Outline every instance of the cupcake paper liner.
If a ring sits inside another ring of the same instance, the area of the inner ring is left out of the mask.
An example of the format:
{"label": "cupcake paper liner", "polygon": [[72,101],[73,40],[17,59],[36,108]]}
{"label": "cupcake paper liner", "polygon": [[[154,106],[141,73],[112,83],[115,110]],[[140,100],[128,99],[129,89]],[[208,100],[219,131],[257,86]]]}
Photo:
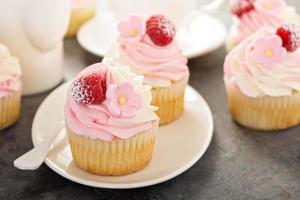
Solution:
{"label": "cupcake paper liner", "polygon": [[172,84],[171,86],[167,87],[153,87],[151,93],[152,91],[152,105],[156,106],[159,108],[156,112],[160,119],[160,125],[163,125],[171,122],[175,120],[183,113],[184,109],[184,97],[185,89],[188,83],[189,76],[187,76],[178,82]]}
{"label": "cupcake paper liner", "polygon": [[241,93],[239,89],[232,86],[227,83],[226,85],[229,107],[231,113],[235,121],[244,126],[252,129],[268,131],[275,130],[280,130],[289,128],[299,124],[300,122],[300,95],[298,94],[289,96],[279,97],[271,97],[269,96],[254,98],[249,97]]}
{"label": "cupcake paper liner", "polygon": [[0,98],[0,130],[4,129],[10,126],[16,122],[18,120],[20,112],[21,93],[19,92],[13,92],[7,96],[1,97]]}
{"label": "cupcake paper liner", "polygon": [[156,132],[158,125],[158,121],[155,121],[151,129],[141,132],[127,139],[123,139],[117,138],[110,142],[97,139],[91,139],[77,134],[73,132],[67,127],[68,136],[73,158],[78,167],[88,172],[95,174],[106,176],[116,176],[129,174],[135,172],[144,168],[151,160],[156,136]]}

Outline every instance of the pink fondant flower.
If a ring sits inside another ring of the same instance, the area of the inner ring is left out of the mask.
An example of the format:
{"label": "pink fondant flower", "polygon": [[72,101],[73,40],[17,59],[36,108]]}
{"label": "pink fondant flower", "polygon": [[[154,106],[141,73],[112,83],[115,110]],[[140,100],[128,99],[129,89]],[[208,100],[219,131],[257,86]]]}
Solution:
{"label": "pink fondant flower", "polygon": [[106,93],[107,105],[109,111],[112,115],[116,117],[120,117],[129,118],[134,116],[137,110],[141,108],[143,104],[143,102],[142,98],[138,93],[134,92],[134,86],[130,83],[128,82],[124,82],[120,84],[111,84],[108,88]]}
{"label": "pink fondant flower", "polygon": [[270,37],[262,37],[256,40],[254,44],[253,57],[254,61],[260,64],[262,64],[266,67],[270,67],[269,65],[274,64],[272,63],[278,62],[284,59],[286,55],[286,49],[282,47],[282,40],[279,36],[275,35],[274,35]]}
{"label": "pink fondant flower", "polygon": [[145,24],[141,18],[137,16],[133,15],[126,20],[127,21],[122,21],[119,23],[117,28],[119,32],[119,38],[121,42],[137,42],[141,40],[146,31]]}
{"label": "pink fondant flower", "polygon": [[254,6],[258,11],[269,14],[277,14],[284,8],[285,4],[284,0],[257,0],[255,1],[254,2]]}

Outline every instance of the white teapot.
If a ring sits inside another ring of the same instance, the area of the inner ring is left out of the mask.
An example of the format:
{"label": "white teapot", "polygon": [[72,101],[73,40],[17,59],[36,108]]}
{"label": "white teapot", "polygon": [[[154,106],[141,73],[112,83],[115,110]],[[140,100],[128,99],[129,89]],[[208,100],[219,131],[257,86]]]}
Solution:
{"label": "white teapot", "polygon": [[13,54],[18,57],[21,63],[23,73],[22,77],[23,83],[23,94],[27,95],[42,92],[51,88],[58,84],[62,79],[63,75],[62,71],[63,63],[63,44],[62,40],[67,29],[70,16],[71,6],[70,0],[0,0],[0,42],[8,46],[12,53]]}

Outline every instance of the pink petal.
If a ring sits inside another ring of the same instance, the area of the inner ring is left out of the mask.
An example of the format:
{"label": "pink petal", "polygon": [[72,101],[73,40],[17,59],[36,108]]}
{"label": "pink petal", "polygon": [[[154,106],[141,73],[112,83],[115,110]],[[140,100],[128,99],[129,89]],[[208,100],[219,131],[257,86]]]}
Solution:
{"label": "pink petal", "polygon": [[282,40],[278,35],[274,35],[270,37],[268,42],[271,47],[278,48],[282,46]]}
{"label": "pink petal", "polygon": [[139,16],[133,15],[132,14],[129,18],[129,21],[133,28],[134,27],[139,27],[141,25],[142,21],[142,20]]}
{"label": "pink petal", "polygon": [[256,46],[252,54],[252,58],[253,58],[255,62],[260,63],[261,63],[263,59],[264,59],[262,50],[261,49],[257,49],[257,48]]}
{"label": "pink petal", "polygon": [[113,100],[108,102],[108,106],[107,107],[110,112],[113,116],[119,116],[121,114],[122,106],[116,101],[118,100]]}
{"label": "pink petal", "polygon": [[263,48],[267,45],[267,41],[265,37],[261,37],[259,38],[255,41],[254,46],[255,48],[259,48],[259,49]]}
{"label": "pink petal", "polygon": [[140,24],[140,27],[137,27],[139,35],[142,37],[145,35],[146,31],[146,25],[144,24]]}
{"label": "pink petal", "polygon": [[129,82],[124,82],[120,84],[119,87],[119,95],[122,96],[129,97],[127,96],[134,92],[134,88],[132,84]]}
{"label": "pink petal", "polygon": [[110,101],[113,100],[117,99],[119,96],[119,89],[117,84],[113,84],[109,85],[109,86],[106,92],[106,99]]}
{"label": "pink petal", "polygon": [[129,20],[131,23],[136,22],[140,22],[141,20],[141,18],[137,15],[131,15],[130,17],[129,15]]}
{"label": "pink petal", "polygon": [[[256,40],[254,44],[254,50],[252,56],[255,61],[256,62],[265,65],[265,67],[269,67],[271,66],[266,66],[272,64],[275,62],[278,62],[282,60],[286,55],[286,51],[285,50],[282,46],[282,39],[278,36],[276,35],[272,35],[274,36],[266,37],[262,37]],[[272,56],[266,56],[264,52],[268,50],[272,50],[273,54]]]}
{"label": "pink petal", "polygon": [[137,16],[133,15],[132,17],[131,15],[129,19],[133,28],[134,26],[137,30],[138,31],[138,35],[144,35],[145,33],[145,24],[141,18]]}
{"label": "pink petal", "polygon": [[286,6],[285,2],[282,0],[272,0],[271,2],[273,6],[273,10],[275,11],[279,11]]}
{"label": "pink petal", "polygon": [[287,55],[287,50],[285,48],[281,47],[281,48],[278,52],[277,58],[279,59],[276,61],[282,61],[286,59]]}
{"label": "pink petal", "polygon": [[[254,3],[255,8],[261,12],[263,13],[270,14],[278,14],[278,12],[280,12],[286,5],[284,1],[282,0],[256,0]],[[272,7],[273,8],[269,9],[265,8],[265,3],[271,3]]]}
{"label": "pink petal", "polygon": [[124,36],[126,37],[130,37],[129,33],[131,29],[131,27],[128,21],[122,21],[118,24],[117,29],[119,31],[120,35],[124,37]]}
{"label": "pink petal", "polygon": [[136,109],[140,109],[141,108],[143,104],[143,100],[141,96],[142,95],[140,95],[137,93],[133,93],[131,94],[126,98],[128,98],[128,102],[127,104],[131,107],[132,107]]}

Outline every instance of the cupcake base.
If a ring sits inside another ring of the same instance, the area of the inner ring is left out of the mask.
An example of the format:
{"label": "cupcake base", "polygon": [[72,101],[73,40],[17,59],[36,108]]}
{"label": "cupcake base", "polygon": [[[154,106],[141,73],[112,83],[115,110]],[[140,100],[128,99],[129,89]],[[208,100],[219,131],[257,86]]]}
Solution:
{"label": "cupcake base", "polygon": [[175,83],[168,87],[153,87],[151,93],[152,91],[152,105],[156,106],[159,108],[156,112],[160,119],[160,125],[168,124],[169,123],[175,120],[183,113],[184,109],[184,97],[185,89],[188,83],[189,76],[186,76],[181,80]]}
{"label": "cupcake base", "polygon": [[281,130],[289,128],[299,124],[300,122],[300,94],[296,94],[291,96],[277,97],[269,97],[269,96],[254,98],[249,97],[242,94],[238,88],[232,86],[227,83],[226,85],[229,107],[231,113],[235,121],[244,126],[253,129],[266,131],[277,130]]}
{"label": "cupcake base", "polygon": [[12,125],[18,120],[20,112],[21,92],[11,92],[8,96],[0,97],[0,130],[4,129]]}
{"label": "cupcake base", "polygon": [[154,122],[152,128],[127,139],[121,139],[117,138],[110,142],[97,139],[91,139],[77,134],[73,132],[67,127],[68,137],[72,153],[73,158],[77,166],[82,169],[88,172],[99,175],[106,176],[117,176],[129,174],[140,170],[144,168],[151,160],[156,136],[156,130],[158,126],[158,122]]}

